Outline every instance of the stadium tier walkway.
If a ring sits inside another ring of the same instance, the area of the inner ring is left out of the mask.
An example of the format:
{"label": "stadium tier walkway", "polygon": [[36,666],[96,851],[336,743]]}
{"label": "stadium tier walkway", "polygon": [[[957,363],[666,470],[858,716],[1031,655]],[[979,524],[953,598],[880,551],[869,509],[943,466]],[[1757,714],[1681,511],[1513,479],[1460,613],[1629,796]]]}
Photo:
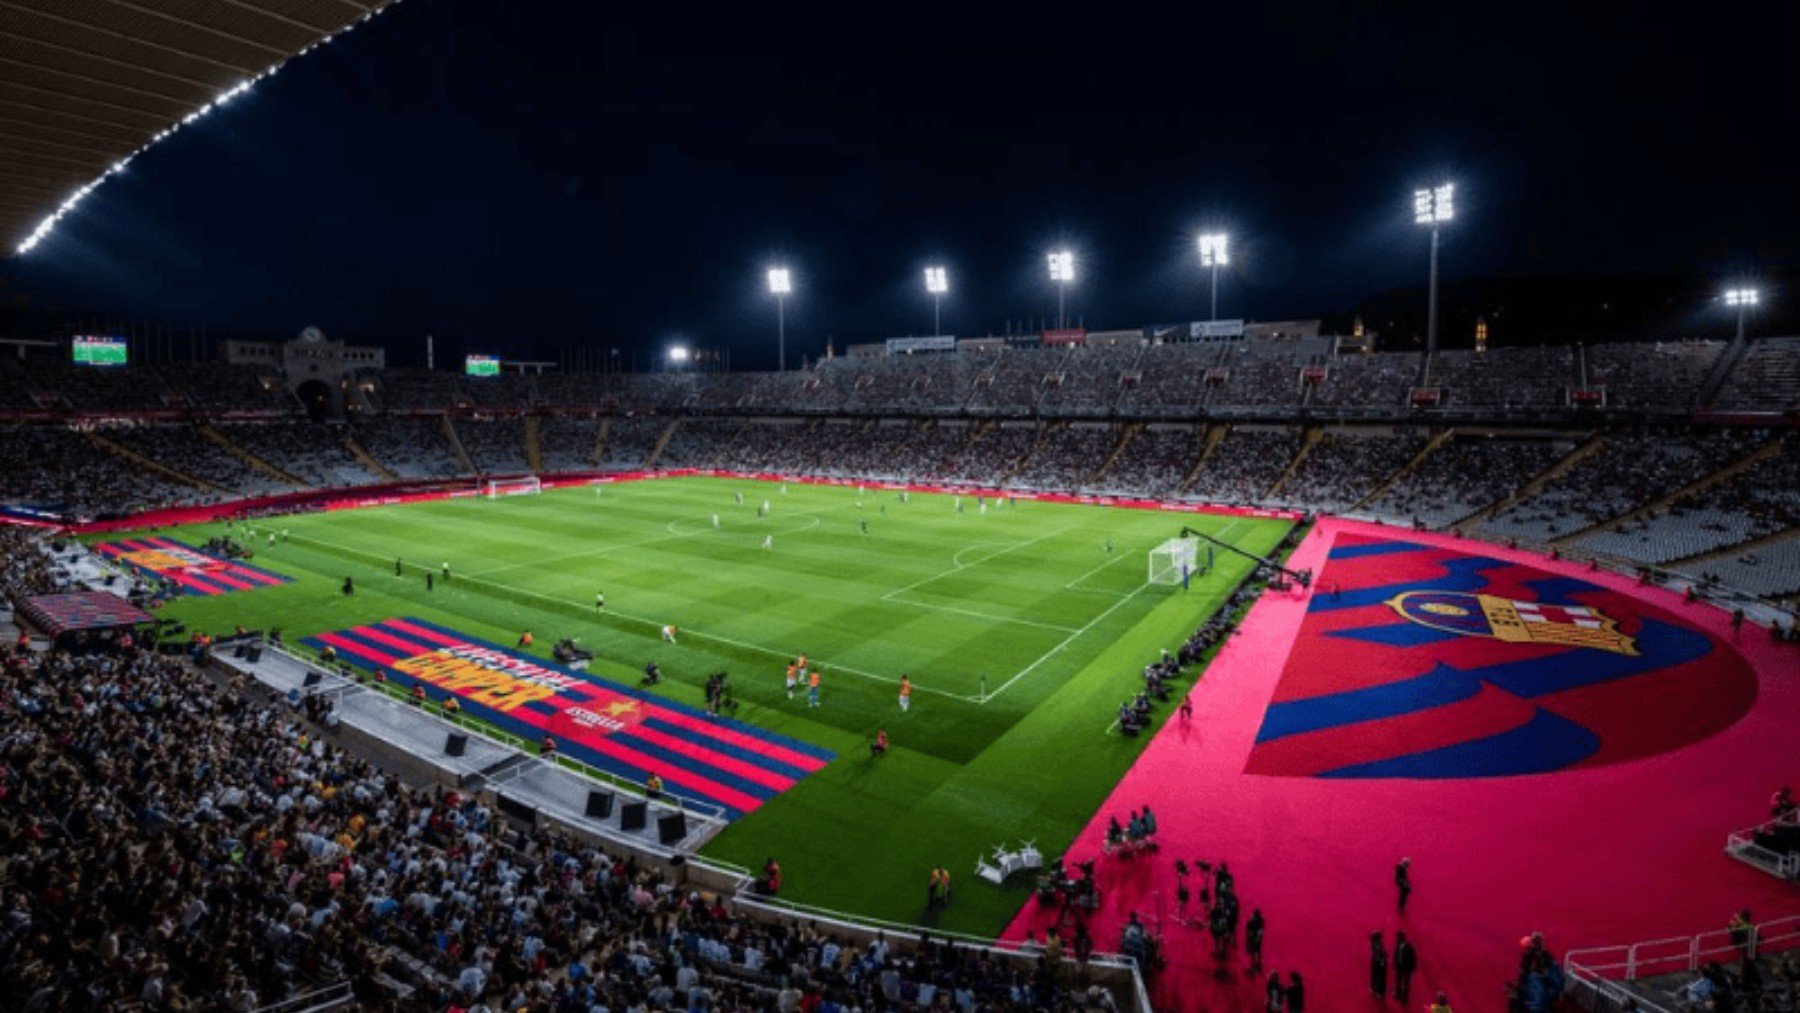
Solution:
{"label": "stadium tier walkway", "polygon": [[[1599,765],[1600,753],[1550,773],[1460,778],[1253,775],[1245,772],[1271,701],[1295,697],[1277,690],[1310,604],[1300,592],[1265,595],[1191,692],[1193,720],[1171,719],[1071,846],[1069,860],[1096,858],[1102,903],[1088,923],[1098,946],[1112,949],[1133,910],[1161,933],[1169,965],[1154,984],[1160,1010],[1261,1010],[1267,971],[1301,972],[1313,1010],[1401,1009],[1368,994],[1369,933],[1405,930],[1420,954],[1408,1009],[1421,1009],[1440,988],[1459,1010],[1505,1009],[1504,988],[1516,973],[1521,936],[1541,930],[1553,952],[1722,929],[1734,909],[1750,908],[1758,921],[1800,911],[1793,887],[1724,855],[1727,832],[1762,819],[1772,789],[1795,778],[1794,732],[1800,725],[1800,654],[1751,624],[1734,634],[1727,613],[1626,577],[1452,536],[1326,518],[1297,548],[1290,565],[1320,572],[1317,594],[1330,595],[1334,580],[1327,558],[1332,546],[1389,539],[1550,572],[1510,571],[1567,591],[1581,581],[1631,598],[1592,595],[1617,611],[1634,603],[1705,636],[1718,672],[1666,669],[1601,687],[1614,713],[1580,712],[1597,694],[1566,693],[1533,700],[1609,732],[1602,753],[1642,757]],[[1254,908],[1268,919],[1263,975],[1249,974],[1240,942],[1228,960],[1215,963],[1197,903],[1178,921],[1174,862],[1230,862],[1246,921]],[[1101,854],[1108,819],[1147,804],[1158,814],[1160,853],[1129,859]],[[1700,693],[1734,698],[1709,717],[1718,726],[1696,737],[1691,702],[1670,679],[1700,675]],[[1042,932],[1052,916],[1032,899],[1007,929],[1009,941]],[[1396,912],[1395,862],[1410,856],[1414,891],[1404,916]],[[1436,734],[1461,723],[1460,703],[1420,712]],[[1344,672],[1352,685],[1381,683],[1367,672]],[[1372,749],[1365,734],[1342,748],[1354,754]],[[1434,667],[1425,683],[1451,676]]]}

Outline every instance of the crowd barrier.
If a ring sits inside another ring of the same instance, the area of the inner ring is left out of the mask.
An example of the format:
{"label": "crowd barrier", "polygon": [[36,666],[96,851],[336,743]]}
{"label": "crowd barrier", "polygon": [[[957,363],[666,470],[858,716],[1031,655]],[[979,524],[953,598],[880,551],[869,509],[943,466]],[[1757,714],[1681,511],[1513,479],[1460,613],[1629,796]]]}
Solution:
{"label": "crowd barrier", "polygon": [[[1645,1013],[1680,1013],[1688,1007],[1676,997],[1687,982],[1679,976],[1696,974],[1709,963],[1727,964],[1745,957],[1759,957],[1800,947],[1800,916],[1788,916],[1752,925],[1740,936],[1728,929],[1714,930],[1690,936],[1568,951],[1564,959],[1565,977],[1573,994],[1590,1008],[1613,1011],[1628,998],[1635,998]],[[1630,983],[1653,978],[1669,978],[1658,988],[1628,987]]]}

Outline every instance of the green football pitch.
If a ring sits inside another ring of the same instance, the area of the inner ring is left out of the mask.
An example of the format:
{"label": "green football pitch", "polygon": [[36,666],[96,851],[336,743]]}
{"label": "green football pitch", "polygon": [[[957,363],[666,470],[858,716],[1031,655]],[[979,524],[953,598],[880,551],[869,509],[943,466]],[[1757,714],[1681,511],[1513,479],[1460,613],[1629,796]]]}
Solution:
{"label": "green football pitch", "polygon": [[[745,721],[834,750],[838,759],[735,823],[707,845],[704,854],[753,868],[774,856],[784,865],[787,898],[880,918],[984,934],[997,933],[1026,895],[1022,876],[1001,889],[973,879],[974,861],[998,844],[1034,840],[1047,856],[1061,852],[1143,747],[1108,730],[1118,705],[1142,687],[1139,671],[1215,611],[1252,564],[1227,552],[1186,590],[1146,582],[1148,550],[1188,525],[1261,556],[1277,546],[1289,522],[1017,500],[1003,506],[966,497],[716,478],[676,478],[563,489],[530,496],[452,500],[255,520],[257,565],[298,578],[283,586],[215,597],[178,598],[162,611],[197,631],[279,627],[288,639],[411,615],[506,645],[530,629],[542,656],[563,636],[596,653],[591,672],[635,686],[645,662],[656,660],[666,677],[655,692],[701,707],[706,676],[727,670]],[[823,671],[821,708],[784,693],[785,662],[803,652]],[[926,872],[939,863],[956,876],[956,903],[927,917],[924,907]],[[165,532],[197,546],[226,528],[213,523]],[[904,672],[916,687],[910,712],[899,711],[896,686]],[[888,731],[893,748],[872,761],[867,744],[879,728]],[[423,574],[448,562],[454,579],[427,591]],[[679,627],[678,644],[661,642],[663,624]],[[357,583],[353,598],[339,594],[346,576]]]}

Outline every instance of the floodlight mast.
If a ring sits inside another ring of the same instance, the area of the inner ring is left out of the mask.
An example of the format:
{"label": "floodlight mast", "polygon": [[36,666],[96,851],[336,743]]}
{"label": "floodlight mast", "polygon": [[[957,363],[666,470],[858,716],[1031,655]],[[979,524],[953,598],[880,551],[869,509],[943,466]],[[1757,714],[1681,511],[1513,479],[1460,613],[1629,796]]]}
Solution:
{"label": "floodlight mast", "polygon": [[1746,318],[1749,311],[1759,303],[1759,290],[1752,288],[1728,289],[1724,294],[1724,300],[1727,306],[1735,307],[1737,318],[1736,341],[1742,343],[1746,336]]}
{"label": "floodlight mast", "polygon": [[946,267],[938,266],[925,267],[925,281],[928,292],[932,295],[934,307],[934,317],[933,336],[941,335],[941,298],[948,288]]}
{"label": "floodlight mast", "polygon": [[787,267],[776,267],[768,270],[768,283],[770,292],[776,296],[778,309],[778,370],[785,373],[785,297],[792,292],[791,274]]}
{"label": "floodlight mast", "polygon": [[1198,241],[1202,266],[1211,269],[1211,302],[1209,319],[1217,321],[1218,272],[1220,266],[1228,263],[1227,242],[1227,235],[1223,233],[1202,234]]}
{"label": "floodlight mast", "polygon": [[1066,287],[1075,278],[1073,253],[1065,249],[1048,254],[1048,266],[1051,279],[1057,284],[1058,300],[1058,329],[1066,329],[1065,302]]}
{"label": "floodlight mast", "polygon": [[1454,183],[1447,182],[1434,188],[1415,190],[1414,199],[1415,223],[1429,226],[1431,230],[1430,265],[1428,300],[1427,354],[1435,353],[1437,345],[1438,321],[1438,265],[1439,231],[1441,224],[1450,220],[1454,212]]}

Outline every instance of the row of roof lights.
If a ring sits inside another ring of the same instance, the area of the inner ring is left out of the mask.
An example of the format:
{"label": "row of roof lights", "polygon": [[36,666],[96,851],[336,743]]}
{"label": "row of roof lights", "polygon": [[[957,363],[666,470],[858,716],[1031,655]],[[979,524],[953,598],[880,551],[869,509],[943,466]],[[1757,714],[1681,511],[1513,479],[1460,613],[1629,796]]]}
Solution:
{"label": "row of roof lights", "polygon": [[[28,253],[47,237],[59,222],[70,213],[106,179],[123,171],[137,157],[186,126],[190,126],[249,90],[257,82],[274,75],[286,61],[284,60],[218,94],[209,102],[182,117],[179,121],[160,130],[136,150],[111,164],[101,175],[74,191],[50,214],[46,216],[16,248],[15,253],[21,255]],[[399,0],[390,0],[387,4],[370,11],[344,27],[315,41],[297,52],[291,59],[303,56],[362,25],[389,8]]]}

